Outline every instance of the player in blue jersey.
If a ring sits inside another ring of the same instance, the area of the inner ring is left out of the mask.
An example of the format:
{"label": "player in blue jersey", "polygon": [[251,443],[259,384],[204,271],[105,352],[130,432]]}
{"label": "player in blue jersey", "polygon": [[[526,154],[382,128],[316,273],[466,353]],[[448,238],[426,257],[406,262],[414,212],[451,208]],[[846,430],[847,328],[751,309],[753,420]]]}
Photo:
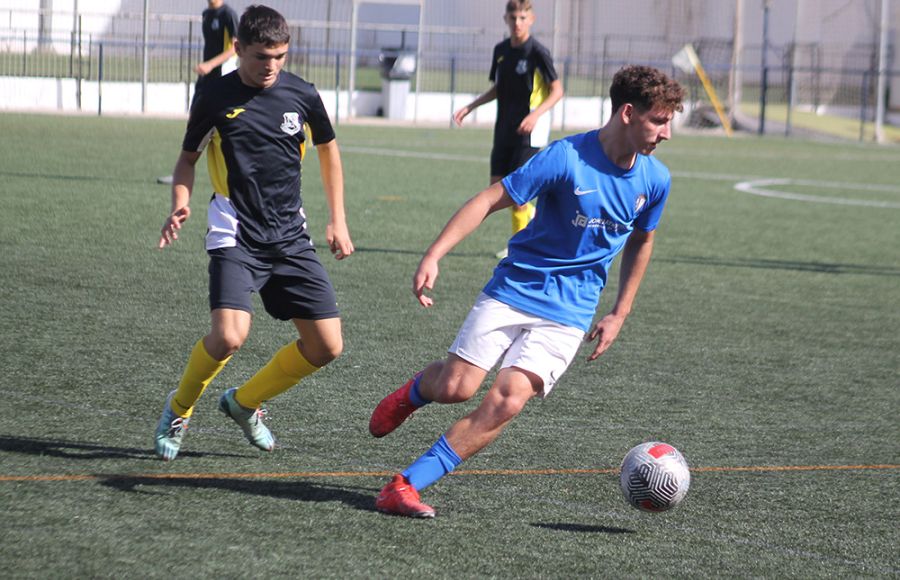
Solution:
{"label": "player in blue jersey", "polygon": [[206,246],[209,257],[210,332],[194,345],[177,389],[169,394],[155,432],[156,454],[167,461],[177,457],[194,406],[204,390],[246,340],[250,330],[253,311],[251,293],[258,293],[267,312],[276,319],[292,322],[301,337],[283,346],[271,360],[241,387],[228,389],[219,399],[219,409],[238,424],[252,445],[270,452],[276,440],[263,422],[260,406],[339,356],[343,347],[341,325],[334,290],[312,244],[301,198],[301,161],[308,141],[316,146],[330,218],[326,228],[326,244],[338,260],[354,252],[345,219],[342,164],[333,129],[316,87],[282,69],[288,52],[290,33],[282,15],[266,6],[250,6],[240,19],[235,47],[241,61],[237,71],[210,81],[194,102],[179,157],[174,170],[171,211],[163,226],[158,244],[161,249],[173,243],[191,212],[188,205],[194,184],[195,166],[205,148],[214,192],[209,204]]}
{"label": "player in blue jersey", "polygon": [[[610,90],[613,114],[608,123],[600,129],[556,141],[505,178],[472,198],[453,216],[422,258],[413,278],[413,292],[423,307],[434,304],[428,295],[438,276],[440,259],[498,209],[537,200],[536,218],[510,240],[508,257],[501,261],[463,324],[445,359],[428,365],[410,381],[380,402],[370,418],[370,431],[375,438],[389,434],[414,411],[430,402],[456,403],[468,400],[477,392],[488,373],[499,361],[500,371],[478,408],[451,426],[430,449],[384,487],[375,503],[382,512],[413,517],[434,517],[434,509],[420,501],[419,492],[492,442],[533,396],[546,397],[574,358],[582,341],[597,341],[587,360],[594,360],[607,350],[618,335],[629,313],[650,258],[656,230],[669,192],[671,175],[665,166],[650,155],[659,144],[670,137],[672,116],[682,109],[683,89],[659,70],[642,66],[628,66],[615,73]],[[592,323],[613,257],[622,253],[617,297],[609,313]]]}

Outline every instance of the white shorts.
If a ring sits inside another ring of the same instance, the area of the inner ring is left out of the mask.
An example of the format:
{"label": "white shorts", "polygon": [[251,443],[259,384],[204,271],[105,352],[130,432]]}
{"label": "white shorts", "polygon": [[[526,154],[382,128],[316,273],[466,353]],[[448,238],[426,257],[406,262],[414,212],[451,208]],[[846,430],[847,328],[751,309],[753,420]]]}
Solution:
{"label": "white shorts", "polygon": [[584,338],[584,332],[580,329],[558,323],[518,310],[481,293],[470,311],[449,351],[453,354],[489,372],[503,356],[500,368],[516,367],[535,374],[543,380],[542,397],[546,397],[573,360]]}

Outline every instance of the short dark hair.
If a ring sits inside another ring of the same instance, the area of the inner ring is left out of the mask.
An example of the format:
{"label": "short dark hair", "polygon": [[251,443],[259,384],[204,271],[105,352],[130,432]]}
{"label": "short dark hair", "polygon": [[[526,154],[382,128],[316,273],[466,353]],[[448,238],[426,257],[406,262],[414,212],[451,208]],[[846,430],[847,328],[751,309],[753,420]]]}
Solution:
{"label": "short dark hair", "polygon": [[506,13],[508,14],[520,11],[531,11],[533,7],[532,6],[532,0],[508,0],[506,7]]}
{"label": "short dark hair", "polygon": [[682,111],[685,92],[678,82],[670,78],[661,71],[653,67],[636,65],[630,65],[622,68],[615,74],[609,91],[613,114],[625,103],[630,103],[643,112],[659,107],[669,112]]}
{"label": "short dark hair", "polygon": [[290,34],[286,19],[277,11],[264,5],[251,5],[245,10],[240,19],[237,33],[237,37],[242,45],[261,44],[267,47],[279,46],[290,42]]}

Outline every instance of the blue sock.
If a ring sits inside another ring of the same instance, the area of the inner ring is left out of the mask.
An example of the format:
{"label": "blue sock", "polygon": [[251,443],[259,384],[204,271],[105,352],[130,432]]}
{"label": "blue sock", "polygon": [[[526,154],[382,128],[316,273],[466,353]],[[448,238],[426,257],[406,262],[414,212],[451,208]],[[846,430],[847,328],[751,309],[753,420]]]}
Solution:
{"label": "blue sock", "polygon": [[419,388],[420,383],[423,373],[418,373],[415,378],[412,386],[409,392],[410,401],[414,407],[419,408],[431,402],[431,401],[422,397]]}
{"label": "blue sock", "polygon": [[405,470],[402,474],[416,490],[421,490],[432,484],[451,471],[463,461],[451,447],[443,434],[438,441],[424,454]]}

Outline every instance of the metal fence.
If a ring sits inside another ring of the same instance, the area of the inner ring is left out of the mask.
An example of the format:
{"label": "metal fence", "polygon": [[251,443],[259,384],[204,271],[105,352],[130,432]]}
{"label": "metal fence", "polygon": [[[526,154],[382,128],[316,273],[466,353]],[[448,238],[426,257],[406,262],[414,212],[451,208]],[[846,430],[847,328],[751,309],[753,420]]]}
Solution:
{"label": "metal fence", "polygon": [[[875,120],[878,96],[879,46],[876,33],[839,42],[797,42],[796,35],[788,41],[741,42],[737,27],[754,28],[765,0],[736,2],[693,0],[635,0],[628,3],[633,13],[638,3],[657,10],[659,21],[644,27],[652,34],[639,34],[617,22],[606,22],[615,32],[603,32],[596,23],[607,18],[600,11],[603,3],[578,0],[535,0],[540,19],[532,32],[552,50],[568,98],[603,96],[614,71],[625,63],[644,63],[664,68],[688,86],[692,100],[702,103],[708,99],[696,77],[674,68],[671,57],[688,43],[695,48],[716,91],[734,112],[742,108],[752,111],[760,102],[786,110],[788,133],[791,110],[836,110],[865,122]],[[357,91],[381,90],[379,59],[385,46],[418,50],[419,59],[414,86],[422,92],[478,94],[489,86],[487,74],[492,46],[507,33],[501,18],[503,4],[422,1],[431,18],[421,29],[416,23],[359,22],[355,54],[351,54],[349,7],[353,0],[285,4],[304,19],[290,19],[292,42],[286,68],[326,90],[346,91],[352,71]],[[144,15],[135,11],[107,14],[54,12],[0,8],[0,77],[51,77],[103,82],[193,83],[193,68],[203,51],[199,14],[149,13],[146,70],[144,66]],[[880,5],[876,0],[843,0],[842,4],[864,8],[864,19],[870,26]],[[888,45],[888,88],[900,75],[893,67],[893,46]],[[451,6],[464,4],[474,8],[460,20]],[[798,19],[801,0],[795,0]],[[230,2],[239,9],[242,2]]]}

